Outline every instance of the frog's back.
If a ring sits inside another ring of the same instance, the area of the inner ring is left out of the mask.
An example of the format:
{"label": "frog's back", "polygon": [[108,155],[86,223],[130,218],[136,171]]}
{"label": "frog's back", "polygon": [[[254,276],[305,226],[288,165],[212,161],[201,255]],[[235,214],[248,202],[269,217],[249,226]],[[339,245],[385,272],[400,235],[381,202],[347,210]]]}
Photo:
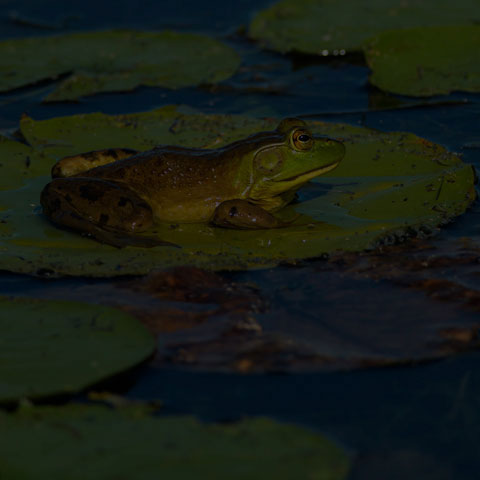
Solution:
{"label": "frog's back", "polygon": [[[100,178],[128,186],[150,204],[156,217],[163,220],[174,220],[187,221],[191,218],[207,218],[218,204],[227,199],[234,198],[238,195],[235,185],[236,168],[234,159],[228,161],[215,150],[190,149],[166,146],[153,149],[116,162],[97,167],[81,174],[82,177]],[[198,209],[205,210],[204,214]]]}
{"label": "frog's back", "polygon": [[197,149],[183,149],[179,147],[159,147],[145,152],[141,152],[124,159],[100,166],[81,173],[79,176],[101,178],[128,184],[140,184],[147,188],[151,185],[157,187],[170,182],[172,176],[177,175],[188,169],[195,164],[195,159],[204,156],[204,151]]}
{"label": "frog's back", "polygon": [[278,132],[261,132],[223,147],[215,149],[207,149],[187,148],[178,146],[162,145],[150,150],[138,153],[129,157],[91,169],[78,175],[106,179],[123,183],[143,189],[153,189],[173,187],[195,188],[199,185],[210,183],[215,184],[219,176],[225,180],[235,177],[240,166],[247,157],[261,146],[271,144],[279,140]]}

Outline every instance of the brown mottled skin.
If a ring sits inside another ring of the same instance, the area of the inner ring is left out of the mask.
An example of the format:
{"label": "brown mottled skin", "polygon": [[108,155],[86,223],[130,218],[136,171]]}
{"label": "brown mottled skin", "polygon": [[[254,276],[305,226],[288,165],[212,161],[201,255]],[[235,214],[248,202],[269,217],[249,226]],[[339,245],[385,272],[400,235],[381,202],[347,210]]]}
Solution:
{"label": "brown mottled skin", "polygon": [[269,213],[278,210],[292,200],[297,189],[310,179],[335,167],[344,155],[344,146],[339,142],[325,138],[314,139],[302,120],[286,118],[274,131],[259,133],[221,148],[209,150],[167,146],[161,146],[149,151],[139,153],[128,149],[114,149],[92,152],[62,159],[52,169],[53,179],[44,189],[40,198],[45,214],[55,223],[86,233],[103,242],[116,244],[109,240],[110,234],[129,234],[146,230],[154,221],[179,223],[214,221],[216,225],[238,228],[271,228],[284,225]]}
{"label": "brown mottled skin", "polygon": [[227,199],[237,198],[239,185],[247,180],[239,169],[242,159],[234,149],[204,150],[165,146],[137,154],[123,161],[97,167],[82,174],[84,178],[98,178],[125,184],[151,205],[154,216],[158,221],[175,222],[186,222],[209,221],[217,205]]}

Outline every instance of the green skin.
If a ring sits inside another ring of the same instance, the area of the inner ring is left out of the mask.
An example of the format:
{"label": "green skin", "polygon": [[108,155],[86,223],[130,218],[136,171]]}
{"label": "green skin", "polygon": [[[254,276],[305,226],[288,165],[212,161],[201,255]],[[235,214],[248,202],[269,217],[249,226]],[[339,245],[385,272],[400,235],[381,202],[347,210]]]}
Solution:
{"label": "green skin", "polygon": [[298,188],[313,178],[334,169],[344,156],[345,148],[341,142],[326,138],[314,138],[302,120],[289,118],[282,121],[275,131],[259,133],[221,148],[212,150],[194,149],[165,145],[142,153],[126,149],[114,149],[91,152],[61,159],[52,169],[53,180],[45,186],[40,197],[45,215],[55,224],[82,232],[102,242],[118,246],[130,245],[151,246],[169,243],[131,235],[146,230],[156,221],[173,223],[210,222],[218,226],[233,228],[274,228],[286,225],[270,213],[281,209],[293,199]]}

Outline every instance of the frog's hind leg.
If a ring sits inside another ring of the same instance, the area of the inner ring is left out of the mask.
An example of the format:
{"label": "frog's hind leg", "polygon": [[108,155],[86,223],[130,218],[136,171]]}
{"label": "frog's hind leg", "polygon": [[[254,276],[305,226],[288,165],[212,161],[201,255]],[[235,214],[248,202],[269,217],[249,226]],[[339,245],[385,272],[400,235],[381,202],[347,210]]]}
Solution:
{"label": "frog's hind leg", "polygon": [[110,149],[93,151],[76,155],[65,157],[59,160],[53,167],[51,171],[52,178],[61,178],[74,176],[91,169],[100,166],[133,156],[139,152],[133,149],[117,148]]}
{"label": "frog's hind leg", "polygon": [[93,178],[74,177],[68,178],[55,179],[46,185],[41,194],[41,202],[44,214],[55,224],[80,232],[94,238],[100,242],[119,247],[130,245],[148,247],[174,244],[150,237],[145,237],[133,235],[145,230],[153,224],[153,214],[150,206],[133,191],[117,183]]}

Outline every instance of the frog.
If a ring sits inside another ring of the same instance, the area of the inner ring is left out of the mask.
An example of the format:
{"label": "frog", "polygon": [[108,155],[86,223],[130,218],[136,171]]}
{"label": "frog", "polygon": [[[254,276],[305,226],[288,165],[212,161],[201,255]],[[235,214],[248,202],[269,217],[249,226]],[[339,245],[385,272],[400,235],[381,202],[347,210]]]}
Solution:
{"label": "frog", "polygon": [[158,245],[178,246],[152,236],[138,235],[159,222],[173,225],[204,222],[220,228],[255,229],[280,228],[288,225],[274,214],[294,200],[298,189],[313,178],[331,171],[338,166],[345,154],[343,141],[313,134],[305,122],[298,118],[284,118],[274,130],[257,133],[219,148],[211,149],[193,148],[171,145],[160,145],[148,151],[138,151],[126,148],[113,148],[64,157],[52,167],[52,179],[42,190],[40,200],[44,215],[57,226],[76,231],[100,242],[119,247],[128,245],[149,247]]}

